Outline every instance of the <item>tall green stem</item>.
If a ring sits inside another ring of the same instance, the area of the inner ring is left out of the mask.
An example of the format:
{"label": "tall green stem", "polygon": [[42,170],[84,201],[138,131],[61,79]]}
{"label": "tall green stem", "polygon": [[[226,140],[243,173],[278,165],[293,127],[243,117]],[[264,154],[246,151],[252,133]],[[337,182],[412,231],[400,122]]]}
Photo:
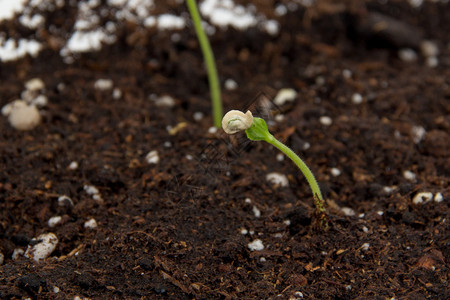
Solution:
{"label": "tall green stem", "polygon": [[210,87],[210,94],[212,103],[213,117],[214,121],[214,125],[219,128],[221,127],[221,120],[223,115],[222,108],[221,94],[220,89],[220,85],[214,57],[209,41],[202,26],[201,19],[195,0],[186,0],[189,11],[193,21],[194,26],[204,58],[207,70],[209,83]]}

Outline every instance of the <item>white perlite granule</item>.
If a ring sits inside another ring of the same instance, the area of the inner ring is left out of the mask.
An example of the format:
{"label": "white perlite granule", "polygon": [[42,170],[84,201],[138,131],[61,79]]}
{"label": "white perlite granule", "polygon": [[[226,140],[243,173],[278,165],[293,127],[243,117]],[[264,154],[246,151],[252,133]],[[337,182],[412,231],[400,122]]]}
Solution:
{"label": "white perlite granule", "polygon": [[434,201],[438,203],[442,202],[444,199],[442,193],[438,192],[440,193],[436,193],[434,197]]}
{"label": "white perlite granule", "polygon": [[266,175],[266,180],[272,184],[276,185],[277,186],[286,187],[289,185],[287,177],[283,174],[273,172]]}
{"label": "white perlite granule", "polygon": [[365,243],[361,246],[361,250],[363,251],[367,251],[369,249],[370,245],[369,243]]}
{"label": "white perlite granule", "polygon": [[39,261],[44,259],[48,257],[55,249],[58,243],[58,239],[55,234],[51,233],[42,234],[37,237],[32,239],[32,243],[28,247],[24,255],[24,256],[34,260]]}
{"label": "white perlite granule", "polygon": [[403,48],[405,49],[401,49],[398,51],[398,55],[401,60],[405,62],[413,62],[417,60],[418,58],[417,54],[413,49],[407,48]]}
{"label": "white perlite granule", "polygon": [[407,170],[406,169],[403,173],[403,177],[408,180],[413,181],[416,179],[416,174],[411,171]]}
{"label": "white perlite granule", "polygon": [[86,193],[90,195],[92,195],[99,194],[99,190],[94,186],[90,185],[86,185],[83,187]]}
{"label": "white perlite granule", "polygon": [[204,114],[201,112],[195,112],[193,115],[193,119],[198,122],[200,121],[204,118]]}
{"label": "white perlite granule", "polygon": [[61,223],[62,219],[62,217],[60,216],[53,216],[55,217],[51,217],[48,221],[48,225],[51,229],[52,228]]}
{"label": "white perlite granule", "polygon": [[332,119],[330,117],[326,116],[321,116],[319,120],[322,125],[326,126],[330,126],[332,123]]}
{"label": "white perlite granule", "polygon": [[353,104],[361,104],[363,102],[363,98],[361,94],[357,93],[356,93],[354,94],[353,94],[351,99]]}
{"label": "white perlite granule", "polygon": [[211,127],[208,129],[208,133],[213,134],[217,133],[218,129],[217,131],[217,127],[213,127],[215,126]]}
{"label": "white perlite granule", "polygon": [[17,13],[22,12],[27,1],[28,0],[20,0],[6,1],[2,0],[1,2],[0,0],[0,21],[5,20],[7,20],[13,18],[16,14]]}
{"label": "white perlite granule", "polygon": [[330,171],[331,174],[335,177],[339,176],[340,174],[341,176],[341,171],[337,168],[332,168]]}
{"label": "white perlite granule", "polygon": [[39,78],[33,78],[26,82],[25,85],[26,90],[32,91],[36,91],[41,90],[45,88],[45,85],[43,81]]}
{"label": "white perlite granule", "polygon": [[252,210],[254,214],[255,217],[259,218],[261,215],[261,211],[255,206],[253,206]]}
{"label": "white perlite granule", "polygon": [[181,17],[169,14],[163,14],[157,17],[157,27],[162,30],[163,30],[183,29],[185,27],[186,23],[185,19]]}
{"label": "white perlite granule", "polygon": [[19,248],[18,248],[14,249],[14,250],[11,257],[14,260],[16,260],[20,258],[20,255],[21,257],[24,253],[24,250]]}
{"label": "white perlite granule", "polygon": [[90,229],[94,229],[98,227],[96,220],[92,218],[90,219],[84,223],[84,228]]}
{"label": "white perlite granule", "polygon": [[148,164],[157,164],[160,160],[157,150],[152,150],[146,155],[145,159]]}
{"label": "white perlite granule", "polygon": [[259,239],[255,239],[255,240],[251,242],[248,245],[248,249],[249,247],[250,251],[260,251],[264,249],[264,246],[261,240]]}
{"label": "white perlite granule", "polygon": [[102,203],[103,201],[102,197],[98,189],[94,186],[89,185],[85,185],[83,188],[87,194],[91,195],[92,199],[98,202],[98,203]]}
{"label": "white perlite granule", "polygon": [[280,106],[285,104],[288,102],[293,102],[295,99],[297,95],[297,93],[294,89],[290,88],[285,88],[280,90],[279,90],[273,101],[274,104]]}
{"label": "white perlite granule", "polygon": [[113,81],[110,79],[99,79],[94,83],[94,87],[96,90],[103,91],[104,91],[112,89],[113,85]]}
{"label": "white perlite granule", "polygon": [[421,53],[426,57],[436,57],[438,54],[439,56],[439,49],[436,43],[432,41],[426,40],[421,42],[420,47]]}
{"label": "white perlite granule", "polygon": [[284,16],[288,11],[288,10],[286,6],[282,4],[278,4],[275,8],[275,15],[280,16]]}
{"label": "white perlite granule", "polygon": [[225,89],[230,91],[235,90],[239,87],[238,86],[237,82],[232,79],[227,79],[224,84]]}
{"label": "white perlite granule", "polygon": [[272,36],[276,36],[279,33],[280,27],[279,23],[275,20],[268,20],[263,23],[263,27],[266,32],[270,35]]}
{"label": "white perlite granule", "polygon": [[78,162],[74,161],[73,161],[69,164],[68,169],[70,170],[74,170],[78,169],[79,165]]}
{"label": "white perlite granule", "polygon": [[344,214],[346,216],[354,216],[356,215],[355,211],[351,208],[347,207],[343,207],[342,209],[341,207],[341,210]]}
{"label": "white perlite granule", "polygon": [[416,144],[420,143],[425,136],[426,135],[426,131],[424,127],[420,126],[413,126],[411,129],[411,135],[412,133],[414,143]]}
{"label": "white perlite granule", "polygon": [[433,194],[430,192],[419,192],[414,196],[412,200],[413,204],[419,205],[417,204],[423,204],[428,202],[432,200],[433,198]]}
{"label": "white perlite granule", "polygon": [[346,79],[350,79],[352,76],[352,72],[350,70],[346,69],[345,69],[343,70],[342,71],[342,76]]}
{"label": "white perlite granule", "polygon": [[199,4],[199,8],[202,15],[209,19],[212,24],[220,27],[224,27],[231,26],[237,29],[244,30],[248,28],[257,24],[257,19],[255,15],[248,11],[242,6],[234,4],[234,1],[205,0]]}
{"label": "white perlite granule", "polygon": [[153,100],[156,106],[159,107],[171,108],[175,106],[176,103],[174,98],[168,95],[162,95],[164,96],[157,97]]}
{"label": "white perlite granule", "polygon": [[15,40],[11,38],[5,41],[5,39],[0,35],[0,61],[6,62],[16,60],[23,57],[30,55],[35,58],[43,47],[42,44],[34,40],[30,40],[24,39]]}
{"label": "white perlite granule", "polygon": [[68,196],[64,195],[60,196],[59,195],[57,202],[58,200],[58,205],[62,207],[66,206],[70,207],[73,206],[73,201]]}
{"label": "white perlite granule", "polygon": [[29,105],[25,102],[21,100],[18,100],[6,105],[2,108],[2,114],[8,117],[9,122],[12,127],[18,130],[24,131],[33,129],[40,124],[41,120],[41,116],[38,109],[35,105]]}

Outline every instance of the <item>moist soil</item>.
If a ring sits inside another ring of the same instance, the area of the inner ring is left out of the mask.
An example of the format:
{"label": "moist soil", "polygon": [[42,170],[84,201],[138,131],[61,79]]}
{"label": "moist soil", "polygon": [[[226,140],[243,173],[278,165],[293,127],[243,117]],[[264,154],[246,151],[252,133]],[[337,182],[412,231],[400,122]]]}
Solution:
{"label": "moist soil", "polygon": [[[230,77],[238,83],[238,89],[222,91],[225,110],[251,108],[257,117],[268,112],[261,103],[272,100],[280,88],[292,88],[299,92],[295,100],[275,108],[266,115],[272,133],[303,157],[319,181],[328,209],[329,231],[322,231],[317,225],[311,192],[303,176],[288,159],[281,160],[276,149],[262,142],[248,142],[243,134],[228,136],[221,130],[213,131],[207,78],[197,40],[192,27],[177,32],[145,30],[131,23],[120,24],[117,44],[105,45],[101,51],[77,55],[72,64],[64,63],[57,49],[47,48],[36,57],[0,64],[1,106],[19,97],[27,80],[38,77],[44,81],[48,105],[42,109],[43,123],[31,131],[16,131],[3,116],[0,121],[0,250],[5,257],[0,269],[0,299],[72,299],[77,296],[100,299],[448,299],[450,245],[449,241],[450,91],[450,5],[427,1],[419,8],[412,8],[407,1],[367,1],[335,5],[322,2],[307,9],[301,6],[281,17],[274,16],[275,1],[254,1],[258,10],[280,22],[280,33],[273,37],[258,28],[243,31],[218,29],[211,39],[222,84]],[[37,262],[22,255],[12,259],[14,249],[26,250],[40,234],[53,232],[60,241],[49,258]],[[47,14],[47,22],[70,29],[76,16],[73,8]],[[437,66],[430,68],[418,45],[424,40],[433,40],[439,49]],[[112,90],[98,90],[93,85],[99,78],[110,78],[123,95],[114,98]],[[272,171],[287,175],[289,186],[276,186],[265,179]],[[11,35],[29,34],[14,20],[0,25]],[[444,197],[416,205],[412,200],[421,191]],[[409,47],[418,54],[415,61],[400,60],[398,51]],[[176,101],[173,107],[163,105],[154,99],[169,94]],[[155,149],[159,155],[158,163],[147,163],[146,154]],[[265,249],[252,251],[247,245],[259,238]],[[61,215],[61,223],[49,228],[48,219]],[[97,198],[86,192],[87,185],[98,188]],[[175,13],[185,12],[185,7],[165,5]],[[95,218],[98,228],[85,228],[84,223]],[[360,104],[352,102],[354,93],[363,96]],[[40,33],[52,46],[51,34]],[[201,120],[192,116],[200,111],[205,117]],[[332,124],[324,123],[322,116],[331,118]],[[65,194],[70,200],[57,202]]]}

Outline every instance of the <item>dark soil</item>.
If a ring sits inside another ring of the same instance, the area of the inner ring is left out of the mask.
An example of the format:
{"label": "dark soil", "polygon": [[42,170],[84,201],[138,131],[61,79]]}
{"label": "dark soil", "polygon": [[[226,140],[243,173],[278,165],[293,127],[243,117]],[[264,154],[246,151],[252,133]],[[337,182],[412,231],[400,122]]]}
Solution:
{"label": "dark soil", "polygon": [[[267,16],[277,18],[281,25],[280,34],[273,38],[257,28],[241,32],[231,29],[217,32],[211,39],[222,83],[231,77],[240,85],[235,91],[222,90],[225,111],[257,106],[263,98],[272,99],[279,88],[290,87],[300,92],[294,104],[276,109],[285,115],[284,121],[274,121],[270,130],[303,158],[317,176],[327,201],[331,229],[324,233],[315,226],[313,199],[305,179],[289,160],[277,161],[277,150],[263,143],[247,142],[242,134],[230,137],[219,130],[214,134],[207,130],[212,126],[207,79],[193,27],[179,32],[180,40],[172,43],[171,32],[145,31],[131,24],[122,24],[117,43],[97,52],[77,56],[73,64],[64,64],[56,49],[46,49],[38,56],[0,65],[0,102],[2,106],[19,97],[26,81],[37,76],[45,82],[49,104],[43,111],[44,122],[31,132],[14,131],[4,116],[0,121],[0,251],[6,257],[0,268],[0,299],[72,299],[76,296],[97,299],[165,298],[170,299],[399,299],[448,299],[450,244],[449,236],[450,126],[450,5],[428,1],[420,8],[412,8],[407,1],[370,1],[357,7],[340,7],[321,4],[306,10],[302,7],[279,18],[272,14],[276,1],[253,1]],[[26,249],[33,237],[52,231],[60,241],[50,257],[38,263],[23,256],[12,260],[14,249]],[[428,67],[417,46],[422,39],[435,41],[440,50],[437,67]],[[111,91],[97,91],[93,83],[100,78],[110,78],[122,92],[121,99],[113,99]],[[48,21],[69,28],[75,15],[72,8],[48,15]],[[444,201],[416,205],[411,201],[418,192],[442,193]],[[273,187],[264,177],[272,171],[288,175],[289,187]],[[148,95],[172,95],[177,102],[173,108],[158,108]],[[396,54],[403,46],[417,50],[418,61],[404,62]],[[373,31],[370,22],[377,12],[390,27],[383,33]],[[1,23],[2,30],[14,36],[22,33],[15,21]],[[98,187],[103,201],[95,201],[84,189],[85,184]],[[257,238],[263,242],[265,250],[251,252],[247,245]],[[148,165],[145,155],[157,149],[161,161]],[[52,216],[62,216],[62,223],[51,229],[47,222]],[[59,206],[57,199],[64,194],[72,199],[73,205]],[[92,217],[97,221],[97,229],[84,229],[84,223]],[[427,132],[419,142],[413,131],[421,125]],[[361,105],[350,101],[354,92],[364,96]],[[318,119],[328,115],[334,123],[325,127]],[[170,134],[167,128],[184,122],[186,126]],[[195,122],[193,113],[203,112],[206,118]],[[343,207],[354,209],[355,216],[344,215]],[[416,174],[416,179],[404,178],[406,169]],[[340,176],[330,175],[332,167],[341,170]],[[79,163],[77,170],[67,168],[74,161]],[[343,70],[351,71],[351,77],[343,77]],[[255,216],[254,207],[260,210],[261,216]]]}

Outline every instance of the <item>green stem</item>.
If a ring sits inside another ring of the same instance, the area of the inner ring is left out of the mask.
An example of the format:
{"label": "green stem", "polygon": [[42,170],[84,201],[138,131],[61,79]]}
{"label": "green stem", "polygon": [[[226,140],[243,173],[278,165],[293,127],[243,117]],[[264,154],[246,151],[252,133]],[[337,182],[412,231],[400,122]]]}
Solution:
{"label": "green stem", "polygon": [[245,130],[247,136],[250,140],[257,141],[266,141],[277,148],[284,153],[295,163],[306,178],[312,190],[314,199],[314,203],[316,207],[316,214],[318,217],[320,228],[327,230],[328,228],[328,216],[325,209],[321,192],[318,184],[312,172],[298,155],[297,155],[288,147],[279,141],[269,132],[267,124],[263,119],[255,117],[251,126]]}
{"label": "green stem", "polygon": [[186,0],[188,8],[192,18],[197,37],[198,37],[199,43],[202,50],[207,70],[209,83],[210,87],[210,92],[213,110],[214,125],[219,128],[221,127],[221,121],[223,114],[219,79],[218,78],[218,73],[216,68],[214,56],[208,39],[202,26],[201,19],[195,0]]}
{"label": "green stem", "polygon": [[315,177],[309,168],[299,156],[293,151],[288,147],[279,141],[272,135],[269,132],[269,135],[265,141],[271,144],[287,155],[298,167],[304,175],[310,186],[314,196],[315,200],[319,212],[325,212],[325,209],[323,205],[323,198],[319,186]]}

